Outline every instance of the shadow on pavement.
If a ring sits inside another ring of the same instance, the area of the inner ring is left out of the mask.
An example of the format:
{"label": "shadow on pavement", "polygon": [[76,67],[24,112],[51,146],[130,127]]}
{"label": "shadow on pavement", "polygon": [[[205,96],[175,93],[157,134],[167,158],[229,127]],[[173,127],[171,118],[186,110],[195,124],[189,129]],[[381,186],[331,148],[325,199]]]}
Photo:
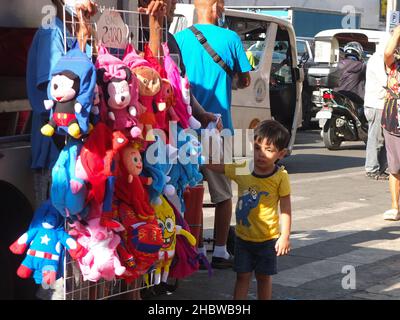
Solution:
{"label": "shadow on pavement", "polygon": [[280,164],[284,165],[290,174],[297,173],[311,173],[335,171],[343,169],[363,167],[365,163],[365,157],[354,157],[337,155],[307,154],[295,154],[291,156],[282,160]]}

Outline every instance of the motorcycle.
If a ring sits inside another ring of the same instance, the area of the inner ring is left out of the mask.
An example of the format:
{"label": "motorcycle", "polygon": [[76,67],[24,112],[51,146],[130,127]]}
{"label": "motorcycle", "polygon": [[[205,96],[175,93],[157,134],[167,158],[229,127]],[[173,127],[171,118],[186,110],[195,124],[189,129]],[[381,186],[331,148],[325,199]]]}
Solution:
{"label": "motorcycle", "polygon": [[314,101],[317,100],[321,108],[316,117],[319,121],[319,125],[322,130],[321,135],[326,148],[330,150],[338,150],[343,141],[360,141],[367,142],[368,134],[368,122],[364,114],[364,106],[357,104],[347,96],[342,93],[334,91],[331,89],[320,89],[319,94],[314,94]]}

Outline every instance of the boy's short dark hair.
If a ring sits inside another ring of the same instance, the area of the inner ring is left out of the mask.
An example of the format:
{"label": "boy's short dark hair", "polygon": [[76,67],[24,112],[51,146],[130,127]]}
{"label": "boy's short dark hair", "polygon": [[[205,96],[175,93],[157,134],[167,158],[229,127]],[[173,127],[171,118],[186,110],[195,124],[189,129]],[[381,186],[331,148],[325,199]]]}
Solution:
{"label": "boy's short dark hair", "polygon": [[290,134],[286,128],[276,120],[265,120],[260,122],[255,129],[254,136],[254,142],[261,142],[266,139],[268,144],[272,144],[280,151],[284,149],[288,146],[290,138]]}

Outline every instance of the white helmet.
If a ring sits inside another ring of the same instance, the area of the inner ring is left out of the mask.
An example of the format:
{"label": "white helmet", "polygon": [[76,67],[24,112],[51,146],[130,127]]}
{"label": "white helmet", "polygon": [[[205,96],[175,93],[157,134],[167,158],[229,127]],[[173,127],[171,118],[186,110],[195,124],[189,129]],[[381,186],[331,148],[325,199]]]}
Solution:
{"label": "white helmet", "polygon": [[358,42],[354,41],[346,44],[343,50],[344,50],[345,56],[352,56],[356,57],[359,61],[363,59],[363,55],[364,51],[362,45]]}

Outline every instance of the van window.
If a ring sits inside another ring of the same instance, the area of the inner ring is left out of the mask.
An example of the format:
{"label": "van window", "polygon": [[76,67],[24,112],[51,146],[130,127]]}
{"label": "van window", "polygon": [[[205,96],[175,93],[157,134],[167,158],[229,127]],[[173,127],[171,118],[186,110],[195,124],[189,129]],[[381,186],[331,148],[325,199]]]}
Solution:
{"label": "van window", "polygon": [[250,63],[254,70],[258,68],[261,60],[263,56],[266,41],[266,37],[269,23],[251,19],[244,19],[240,17],[227,16],[226,19],[227,25],[229,29],[235,31],[240,37],[242,41],[243,46]]}
{"label": "van window", "polygon": [[297,52],[298,57],[300,57],[304,55],[306,53],[308,53],[307,48],[306,42],[305,41],[301,41],[297,40],[296,42]]}
{"label": "van window", "polygon": [[272,59],[271,76],[271,82],[273,85],[277,83],[280,84],[287,84],[292,83],[291,57],[289,41],[284,41],[278,40],[280,41],[275,41],[275,45]]}

